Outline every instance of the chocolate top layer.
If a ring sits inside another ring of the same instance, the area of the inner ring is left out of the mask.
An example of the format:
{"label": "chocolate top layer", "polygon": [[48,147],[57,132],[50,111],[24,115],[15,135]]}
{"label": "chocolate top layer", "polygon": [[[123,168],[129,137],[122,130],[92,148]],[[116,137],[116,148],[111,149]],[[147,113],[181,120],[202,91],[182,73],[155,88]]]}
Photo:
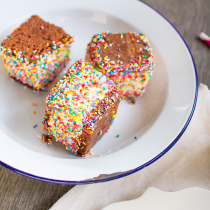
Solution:
{"label": "chocolate top layer", "polygon": [[68,35],[63,29],[50,23],[46,22],[36,15],[33,15],[25,22],[20,25],[20,27],[16,28],[8,38],[2,42],[2,45],[8,49],[12,50],[13,55],[16,55],[15,52],[23,52],[22,56],[26,58],[31,58],[36,55],[41,55],[49,51],[53,51],[54,49],[52,48],[53,44],[52,42],[55,41],[66,43],[66,40],[65,40]]}
{"label": "chocolate top layer", "polygon": [[139,57],[145,56],[147,56],[143,58],[147,58],[150,56],[149,52],[145,49],[144,49],[146,45],[143,43],[141,39],[135,37],[135,35],[131,33],[128,33],[124,34],[107,34],[103,36],[104,41],[100,45],[100,56],[101,56],[103,60],[107,55],[110,60],[120,64],[126,64],[131,62],[131,60],[139,59]]}

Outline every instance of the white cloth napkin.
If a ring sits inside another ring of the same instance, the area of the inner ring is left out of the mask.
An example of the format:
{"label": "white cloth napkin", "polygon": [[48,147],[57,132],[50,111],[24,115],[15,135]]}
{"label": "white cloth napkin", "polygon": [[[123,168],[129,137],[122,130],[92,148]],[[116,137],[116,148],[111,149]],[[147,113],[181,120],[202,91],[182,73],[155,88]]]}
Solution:
{"label": "white cloth napkin", "polygon": [[154,163],[140,171],[123,178],[109,182],[97,184],[85,185],[76,186],[58,200],[50,210],[98,210],[114,202],[133,199],[138,197],[143,194],[148,187],[155,187],[164,191],[175,191],[190,187],[201,187],[210,190],[210,92],[206,86],[202,84],[200,84],[197,104],[195,112],[188,128],[181,138],[170,151]]}

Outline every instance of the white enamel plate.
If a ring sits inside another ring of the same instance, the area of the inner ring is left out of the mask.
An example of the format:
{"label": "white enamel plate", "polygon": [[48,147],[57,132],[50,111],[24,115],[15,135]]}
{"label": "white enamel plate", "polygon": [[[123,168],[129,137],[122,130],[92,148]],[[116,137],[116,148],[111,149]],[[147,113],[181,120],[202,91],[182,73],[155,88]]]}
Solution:
{"label": "white enamel plate", "polygon": [[[66,32],[76,36],[71,49],[71,64],[85,56],[86,45],[90,41],[93,34],[104,31],[119,32],[136,31],[144,33],[150,39],[153,49],[156,68],[153,78],[149,82],[145,95],[137,100],[136,105],[130,105],[125,100],[121,102],[116,119],[108,133],[97,144],[93,150],[94,155],[84,158],[75,157],[58,142],[54,142],[51,146],[44,145],[39,137],[43,132],[41,120],[44,114],[45,105],[44,100],[51,89],[43,95],[39,95],[19,83],[12,80],[6,75],[1,60],[0,64],[0,164],[18,173],[37,179],[56,183],[75,184],[83,184],[110,180],[126,176],[139,170],[155,161],[170,149],[179,139],[189,124],[195,108],[197,96],[197,79],[195,66],[190,52],[183,39],[172,25],[160,14],[142,2],[135,0],[108,0],[104,1],[94,0],[50,0],[38,0],[34,3],[26,0],[20,0],[17,5],[6,0],[1,2],[0,25],[0,40],[2,40],[23,22],[33,14],[37,14],[46,21],[62,27]],[[39,105],[36,108],[31,103]],[[61,73],[58,79],[63,77]]]}

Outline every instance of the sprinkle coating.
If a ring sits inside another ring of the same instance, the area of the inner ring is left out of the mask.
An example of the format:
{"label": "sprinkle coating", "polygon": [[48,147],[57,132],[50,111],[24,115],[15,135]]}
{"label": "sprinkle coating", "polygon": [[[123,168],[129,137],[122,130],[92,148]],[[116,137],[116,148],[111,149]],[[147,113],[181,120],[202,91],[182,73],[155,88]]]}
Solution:
{"label": "sprinkle coating", "polygon": [[103,32],[93,36],[91,41],[87,47],[86,57],[86,61],[91,62],[94,67],[105,75],[116,84],[124,98],[128,99],[132,103],[134,102],[134,98],[139,96],[143,94],[149,80],[152,76],[154,69],[154,61],[152,53],[152,49],[150,44],[146,36],[142,34],[138,33],[130,33],[132,32],[124,33],[117,33]]}
{"label": "sprinkle coating", "polygon": [[[6,73],[11,77],[31,87],[39,92],[47,85],[54,80],[54,79],[58,74],[64,68],[66,64],[69,60],[70,46],[73,41],[73,37],[67,34],[60,28],[52,24],[47,23],[37,16],[34,15],[30,18],[18,28],[14,30],[12,34],[5,39],[0,43],[0,53],[3,59],[3,64],[6,70]],[[53,28],[58,35],[53,35]],[[33,25],[29,23],[34,22]],[[59,35],[58,32],[62,34],[63,35]],[[41,26],[45,24],[45,27]]]}
{"label": "sprinkle coating", "polygon": [[81,137],[82,133],[92,134],[97,126],[97,122],[102,118],[113,105],[115,101],[120,100],[120,94],[113,82],[108,80],[103,74],[93,69],[93,68],[90,64],[80,60],[71,66],[65,74],[63,79],[56,84],[46,99],[46,105],[45,116],[43,120],[44,129],[58,141],[62,142],[66,149],[71,150],[76,155],[78,150],[85,146],[85,142],[82,142]]}

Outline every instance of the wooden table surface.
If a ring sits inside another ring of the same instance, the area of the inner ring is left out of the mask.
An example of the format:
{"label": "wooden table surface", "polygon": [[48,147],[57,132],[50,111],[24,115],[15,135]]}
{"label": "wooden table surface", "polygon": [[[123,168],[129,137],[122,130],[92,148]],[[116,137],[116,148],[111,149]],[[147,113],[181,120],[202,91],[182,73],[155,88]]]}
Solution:
{"label": "wooden table surface", "polygon": [[[197,38],[198,34],[202,31],[210,35],[210,0],[142,0],[146,3],[153,7],[167,18],[178,30],[184,38],[190,49],[194,58],[198,73],[199,82],[202,82],[210,87],[210,48]],[[45,210],[51,207],[59,198],[73,187],[69,185],[61,185],[43,182],[31,179],[17,174],[1,166],[0,167],[0,210],[11,210],[15,209],[26,210]]]}

